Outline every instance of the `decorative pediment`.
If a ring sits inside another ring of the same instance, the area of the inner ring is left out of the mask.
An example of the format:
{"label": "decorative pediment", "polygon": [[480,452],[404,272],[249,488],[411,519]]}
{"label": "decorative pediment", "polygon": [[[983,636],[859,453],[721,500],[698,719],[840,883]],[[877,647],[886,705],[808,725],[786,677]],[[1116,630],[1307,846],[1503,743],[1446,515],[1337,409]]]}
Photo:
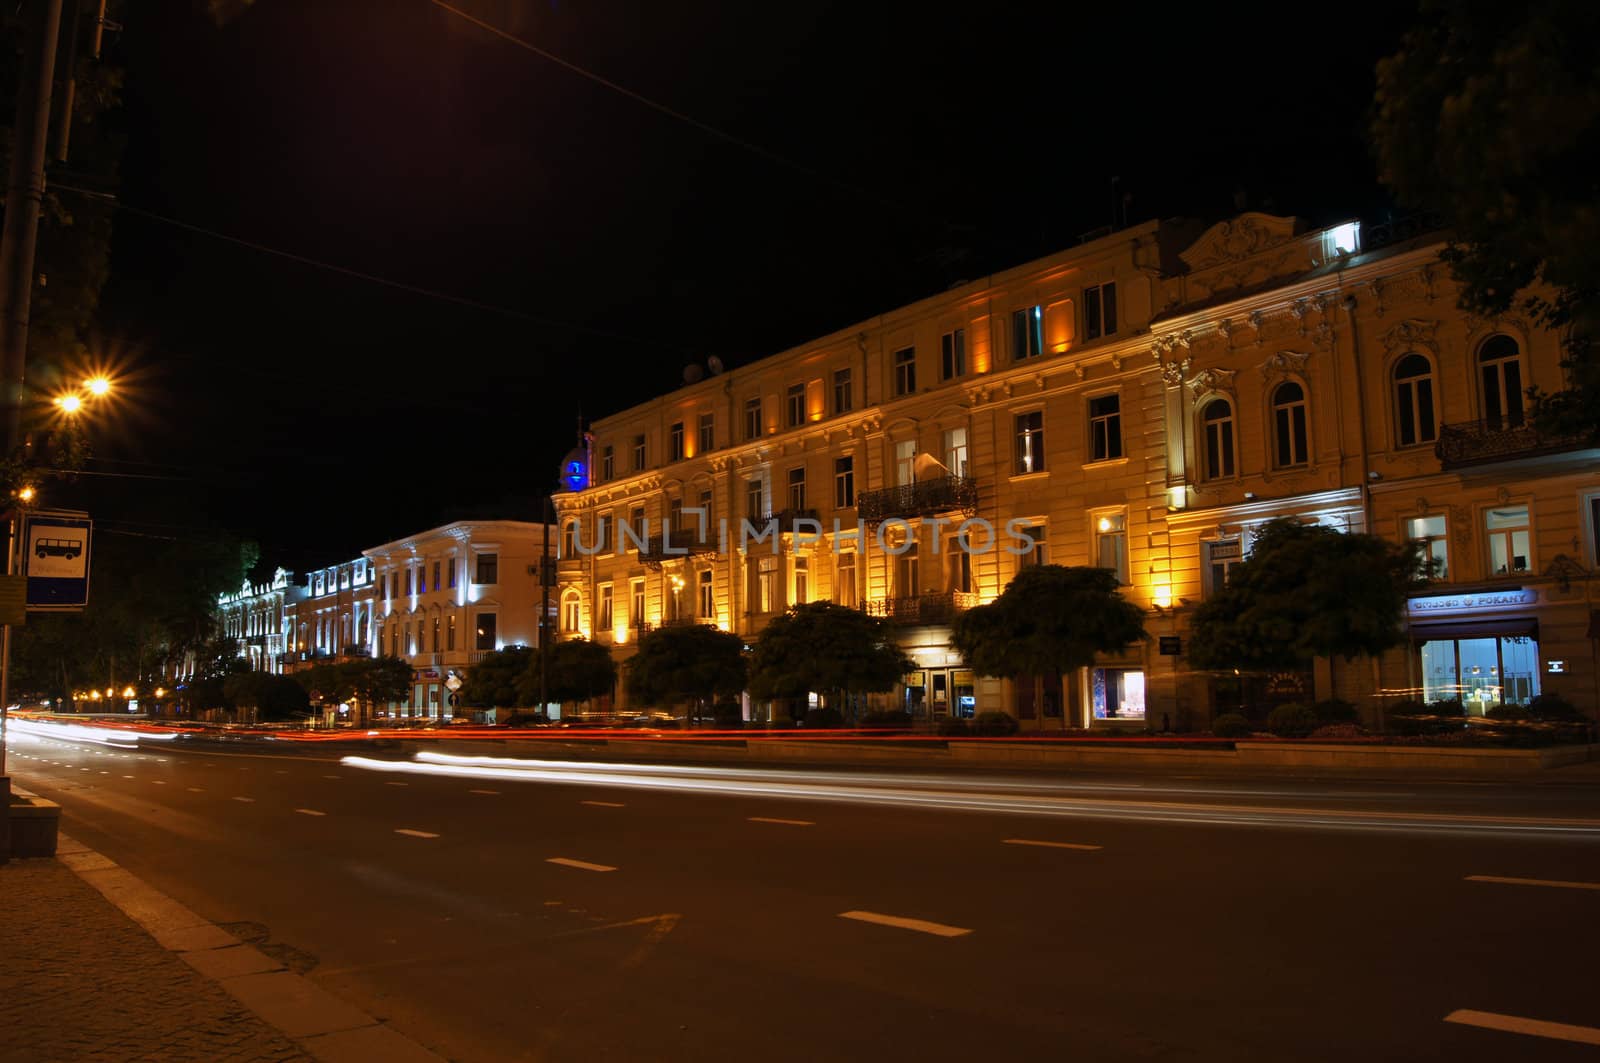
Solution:
{"label": "decorative pediment", "polygon": [[1435,337],[1439,322],[1432,320],[1411,318],[1400,322],[1381,335],[1386,353],[1393,355],[1400,352],[1421,347],[1436,355],[1439,353],[1439,347]]}
{"label": "decorative pediment", "polygon": [[1234,371],[1220,368],[1209,368],[1200,371],[1187,381],[1186,385],[1195,397],[1212,392],[1222,392],[1230,395],[1234,394]]}
{"label": "decorative pediment", "polygon": [[1212,226],[1189,248],[1180,253],[1180,257],[1191,270],[1198,271],[1227,263],[1236,262],[1292,240],[1298,228],[1298,219],[1251,212]]}
{"label": "decorative pediment", "polygon": [[1272,380],[1291,375],[1303,378],[1307,376],[1308,365],[1312,355],[1308,352],[1300,352],[1284,349],[1269,356],[1260,367],[1267,379]]}

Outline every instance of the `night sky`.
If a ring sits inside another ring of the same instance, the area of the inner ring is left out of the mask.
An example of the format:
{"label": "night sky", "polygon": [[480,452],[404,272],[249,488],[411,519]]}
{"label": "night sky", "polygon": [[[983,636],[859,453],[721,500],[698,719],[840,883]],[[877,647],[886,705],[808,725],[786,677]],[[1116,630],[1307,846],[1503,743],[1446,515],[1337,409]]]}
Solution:
{"label": "night sky", "polygon": [[737,366],[985,272],[1060,248],[1109,223],[1126,193],[1126,218],[1229,215],[1241,190],[1250,206],[1324,221],[1388,211],[1362,134],[1377,59],[1393,51],[1414,13],[1407,3],[1344,4],[1322,27],[1299,28],[1275,5],[968,5],[949,15],[925,5],[574,2],[570,0],[454,0],[486,21],[749,146],[732,143],[491,35],[425,0],[261,0],[220,29],[186,0],[140,0],[114,46],[127,69],[122,203],[299,256],[484,305],[468,306],[289,261],[122,210],[96,343],[128,370],[127,415],[96,439],[97,469],[123,472],[60,488],[97,515],[193,528],[215,524],[260,541],[265,561],[302,569],[464,515],[528,516],[552,481],[580,416],[602,416],[675,387],[685,364],[715,355]]}

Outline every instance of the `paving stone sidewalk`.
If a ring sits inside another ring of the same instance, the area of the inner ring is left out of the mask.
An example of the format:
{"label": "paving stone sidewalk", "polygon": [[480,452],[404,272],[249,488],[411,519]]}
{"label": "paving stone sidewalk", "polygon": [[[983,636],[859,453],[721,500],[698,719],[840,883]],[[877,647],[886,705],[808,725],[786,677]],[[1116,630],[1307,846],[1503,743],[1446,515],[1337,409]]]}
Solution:
{"label": "paving stone sidewalk", "polygon": [[33,858],[0,865],[0,1059],[10,1063],[67,1063],[71,1061],[189,1061],[250,1063],[311,1060],[299,1047],[244,1007],[213,980],[202,975],[160,944],[70,869],[54,858]]}

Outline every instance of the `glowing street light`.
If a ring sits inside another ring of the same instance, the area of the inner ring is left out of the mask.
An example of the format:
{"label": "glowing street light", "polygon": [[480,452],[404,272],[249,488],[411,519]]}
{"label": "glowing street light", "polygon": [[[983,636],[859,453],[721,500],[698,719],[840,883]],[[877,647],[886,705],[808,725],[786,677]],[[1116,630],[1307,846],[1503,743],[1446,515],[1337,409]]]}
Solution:
{"label": "glowing street light", "polygon": [[86,381],[85,386],[91,395],[98,397],[102,397],[108,394],[112,388],[111,380],[103,376],[96,376]]}
{"label": "glowing street light", "polygon": [[69,393],[57,397],[54,401],[55,405],[65,414],[74,415],[81,411],[83,404],[83,400],[78,394]]}
{"label": "glowing street light", "polygon": [[25,485],[17,491],[18,500],[24,503],[32,502],[36,496],[36,489],[30,485]]}

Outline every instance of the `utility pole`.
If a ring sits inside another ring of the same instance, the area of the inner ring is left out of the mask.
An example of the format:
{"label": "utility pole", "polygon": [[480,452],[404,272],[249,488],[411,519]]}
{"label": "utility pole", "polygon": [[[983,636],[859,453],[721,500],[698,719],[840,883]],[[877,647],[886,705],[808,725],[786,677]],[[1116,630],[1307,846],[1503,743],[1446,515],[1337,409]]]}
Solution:
{"label": "utility pole", "polygon": [[539,644],[538,649],[540,665],[540,715],[546,714],[548,702],[548,674],[550,654],[549,624],[550,600],[554,569],[550,553],[550,532],[553,521],[552,502],[547,494],[543,508],[542,551],[540,569],[541,595],[542,599],[539,626]]}

